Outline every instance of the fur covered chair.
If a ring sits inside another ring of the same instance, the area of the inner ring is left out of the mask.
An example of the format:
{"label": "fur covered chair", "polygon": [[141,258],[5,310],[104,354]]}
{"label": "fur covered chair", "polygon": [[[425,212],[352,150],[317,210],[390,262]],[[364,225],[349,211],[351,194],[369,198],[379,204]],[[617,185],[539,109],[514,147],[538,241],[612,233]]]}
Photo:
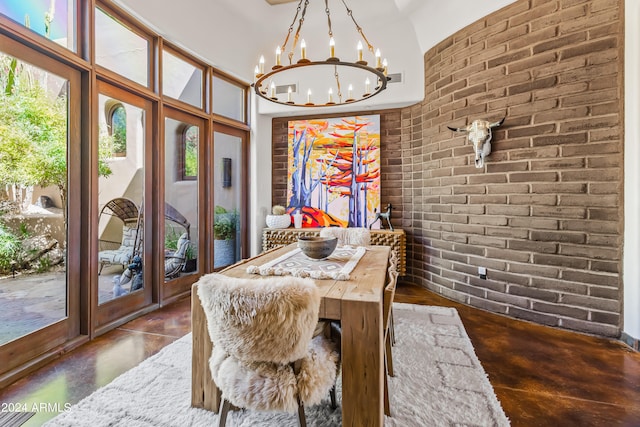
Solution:
{"label": "fur covered chair", "polygon": [[364,246],[370,246],[370,232],[367,228],[355,227],[351,228],[331,227],[327,227],[320,230],[320,237],[337,237],[339,245]]}
{"label": "fur covered chair", "polygon": [[[312,405],[320,403],[327,393],[334,390],[339,358],[335,345],[322,334],[313,336],[317,325],[320,299],[317,287],[311,279],[286,276],[270,278],[248,279],[234,278],[219,274],[207,274],[199,280],[198,292],[207,320],[208,330],[213,343],[213,351],[209,363],[213,379],[221,391],[223,399],[219,425],[224,426],[230,405],[253,410],[298,412],[299,424],[305,427],[304,405]],[[332,394],[332,404],[335,398]]]}

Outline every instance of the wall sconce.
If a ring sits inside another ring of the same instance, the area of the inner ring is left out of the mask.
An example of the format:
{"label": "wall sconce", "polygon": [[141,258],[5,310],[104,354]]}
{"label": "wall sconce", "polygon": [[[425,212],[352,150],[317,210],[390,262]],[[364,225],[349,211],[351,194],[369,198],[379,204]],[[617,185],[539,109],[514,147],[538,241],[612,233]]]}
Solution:
{"label": "wall sconce", "polygon": [[228,188],[232,186],[232,177],[231,173],[232,159],[230,158],[222,158],[222,187],[224,188]]}

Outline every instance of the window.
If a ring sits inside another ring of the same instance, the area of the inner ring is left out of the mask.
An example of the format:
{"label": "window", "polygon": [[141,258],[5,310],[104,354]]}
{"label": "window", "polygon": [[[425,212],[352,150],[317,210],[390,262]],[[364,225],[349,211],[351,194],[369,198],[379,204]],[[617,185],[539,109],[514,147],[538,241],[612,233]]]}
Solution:
{"label": "window", "polygon": [[149,78],[149,41],[133,31],[97,7],[95,13],[95,23],[96,27],[95,38],[95,57],[96,63],[125,77],[144,86],[148,86]]}
{"label": "window", "polygon": [[164,290],[169,295],[187,289],[190,282],[185,282],[184,277],[197,272],[203,266],[198,264],[198,253],[201,246],[199,237],[201,200],[199,196],[198,163],[199,135],[204,123],[201,119],[176,110],[167,110],[165,120],[165,163],[164,196],[165,204],[164,227],[164,250],[165,282],[172,284]]}
{"label": "window", "polygon": [[163,54],[163,94],[173,98],[187,103],[202,109],[203,89],[203,70],[171,53],[164,49]]}
{"label": "window", "polygon": [[18,23],[68,49],[76,52],[75,35],[75,20],[76,0],[60,0],[56,1],[46,0],[4,0],[0,2],[0,14],[4,15]]}
{"label": "window", "polygon": [[9,378],[29,361],[55,349],[80,334],[81,304],[80,272],[83,243],[79,237],[81,218],[81,182],[80,149],[81,133],[79,108],[81,81],[80,72],[10,38],[0,35],[0,141],[0,184],[5,192],[0,221],[0,268],[4,284],[12,292],[0,292],[0,377]]}
{"label": "window", "polygon": [[210,184],[213,189],[214,209],[214,222],[213,226],[214,244],[214,269],[225,267],[243,258],[243,239],[242,235],[246,217],[242,215],[247,205],[245,186],[247,176],[245,168],[246,138],[244,133],[226,126],[214,124],[213,141],[213,161],[215,172],[211,178]]}
{"label": "window", "polygon": [[197,126],[189,126],[183,131],[181,141],[182,149],[180,150],[181,156],[178,163],[181,171],[180,175],[182,180],[193,180],[197,179],[198,169],[198,149],[199,131]]}
{"label": "window", "polygon": [[231,82],[218,75],[214,75],[213,80],[213,113],[243,122],[246,120],[245,107],[245,103],[246,95],[245,88]]}
{"label": "window", "polygon": [[127,130],[126,111],[124,106],[119,103],[115,103],[107,112],[106,123],[107,121],[108,134],[110,137],[110,151],[113,157],[126,157],[127,147]]}
{"label": "window", "polygon": [[[139,291],[144,292],[150,291],[144,279],[143,270],[145,264],[144,241],[144,207],[145,168],[144,155],[150,133],[145,132],[147,125],[145,119],[150,109],[149,103],[127,92],[99,82],[100,92],[98,96],[99,109],[99,148],[97,168],[99,172],[98,187],[98,204],[100,208],[96,237],[98,241],[98,304],[104,304],[116,298],[124,298]],[[110,154],[114,153],[118,135],[123,135],[125,146],[130,153],[121,161],[109,161]],[[111,150],[104,152],[105,138],[109,142]],[[128,123],[131,131],[127,139],[126,129]],[[104,137],[107,132],[110,138]]]}

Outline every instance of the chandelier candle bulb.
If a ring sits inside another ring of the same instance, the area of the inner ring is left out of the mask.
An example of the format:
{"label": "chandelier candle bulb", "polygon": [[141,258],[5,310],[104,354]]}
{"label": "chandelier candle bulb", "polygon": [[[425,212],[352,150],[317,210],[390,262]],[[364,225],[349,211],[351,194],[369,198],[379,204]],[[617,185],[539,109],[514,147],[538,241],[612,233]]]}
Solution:
{"label": "chandelier candle bulb", "polygon": [[290,86],[288,87],[287,102],[292,103],[292,87]]}
{"label": "chandelier candle bulb", "polygon": [[333,103],[333,93],[332,88],[329,88],[328,93],[328,103]]}
{"label": "chandelier candle bulb", "polygon": [[370,81],[368,77],[365,81],[365,95],[369,95],[370,93]]}
{"label": "chandelier candle bulb", "polygon": [[352,91],[353,93],[353,85],[351,84],[349,84],[348,89],[347,101],[352,100],[353,98]]}
{"label": "chandelier candle bulb", "polygon": [[382,69],[381,57],[381,53],[379,49],[377,49],[375,53],[376,61],[376,68],[380,69],[381,67]]}
{"label": "chandelier candle bulb", "polygon": [[330,48],[330,57],[333,58],[335,57],[335,42],[333,37],[331,37],[329,42]]}
{"label": "chandelier candle bulb", "polygon": [[281,66],[281,47],[279,46],[277,46],[276,53],[276,66]]}
{"label": "chandelier candle bulb", "polygon": [[276,98],[276,90],[274,82],[271,82],[270,89],[270,94],[271,98]]}
{"label": "chandelier candle bulb", "polygon": [[258,78],[260,75],[260,70],[258,65],[257,64],[254,70],[255,77]]}
{"label": "chandelier candle bulb", "polygon": [[383,71],[385,78],[388,74],[388,63],[386,57],[382,62],[383,67]]}
{"label": "chandelier candle bulb", "polygon": [[357,48],[358,58],[358,62],[362,62],[363,60],[363,46],[361,41],[358,41]]}
{"label": "chandelier candle bulb", "polygon": [[306,59],[306,44],[304,39],[303,38],[300,45],[301,49],[301,57],[302,59]]}
{"label": "chandelier candle bulb", "polygon": [[264,68],[265,60],[263,55],[262,54],[259,60],[259,74],[264,74]]}
{"label": "chandelier candle bulb", "polygon": [[307,103],[310,104],[311,104],[311,89],[308,89],[307,98]]}

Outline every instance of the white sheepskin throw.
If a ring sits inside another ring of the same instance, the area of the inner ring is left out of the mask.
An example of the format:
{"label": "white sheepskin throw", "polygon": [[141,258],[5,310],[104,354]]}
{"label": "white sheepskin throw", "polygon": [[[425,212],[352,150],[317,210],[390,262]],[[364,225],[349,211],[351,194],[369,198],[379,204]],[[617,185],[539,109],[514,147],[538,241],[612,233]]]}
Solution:
{"label": "white sheepskin throw", "polygon": [[370,232],[368,229],[359,227],[348,228],[334,227],[325,227],[320,232],[320,237],[337,237],[339,245],[362,246],[370,246]]}
{"label": "white sheepskin throw", "polygon": [[290,363],[306,355],[308,343],[312,336],[318,317],[320,298],[317,288],[313,280],[294,277],[280,277],[253,279],[238,279],[219,274],[207,274],[199,280],[198,293],[207,318],[210,337],[215,345],[224,348],[226,352],[238,359],[245,362],[265,361],[283,364]]}
{"label": "white sheepskin throw", "polygon": [[225,398],[238,407],[262,411],[278,411],[295,412],[297,408],[297,394],[307,406],[318,404],[328,396],[328,392],[335,383],[337,372],[338,355],[332,342],[321,335],[314,338],[309,344],[308,353],[302,360],[302,365],[299,374],[295,376],[291,365],[265,362],[257,362],[246,364],[226,354],[223,349],[215,346],[210,362],[210,367],[213,378]]}
{"label": "white sheepskin throw", "polygon": [[[208,274],[199,279],[198,293],[207,319],[208,329],[215,348],[209,363],[213,378],[224,397],[236,406],[257,410],[295,411],[297,407],[296,397],[298,393],[305,404],[312,405],[320,402],[335,382],[338,358],[332,343],[322,335],[311,340],[318,318],[320,298],[317,288],[312,280],[289,276],[269,278],[239,279],[217,274]],[[302,359],[301,371],[296,378],[289,363]]]}

